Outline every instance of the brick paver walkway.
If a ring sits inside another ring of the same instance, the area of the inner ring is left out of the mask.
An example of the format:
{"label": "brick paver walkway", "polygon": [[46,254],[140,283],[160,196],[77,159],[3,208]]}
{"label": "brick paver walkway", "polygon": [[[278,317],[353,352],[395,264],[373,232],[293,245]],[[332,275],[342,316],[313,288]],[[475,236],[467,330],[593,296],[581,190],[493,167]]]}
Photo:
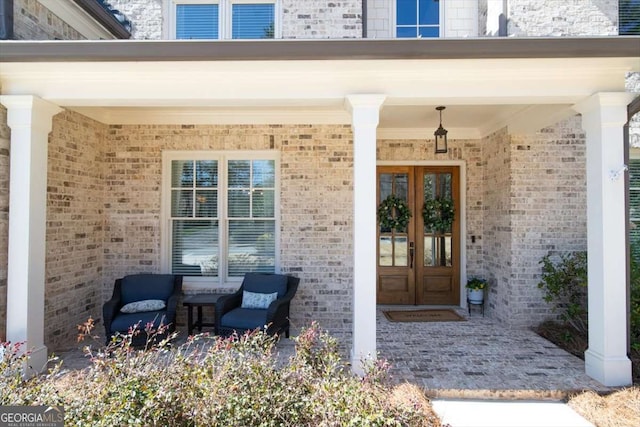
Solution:
{"label": "brick paver walkway", "polygon": [[[377,341],[379,354],[391,362],[393,375],[397,381],[407,381],[423,387],[432,396],[446,397],[545,398],[562,398],[569,392],[588,389],[606,391],[605,387],[585,374],[583,361],[559,348],[528,329],[512,328],[473,311],[469,320],[456,322],[410,323],[392,323],[387,320],[379,307],[377,319]],[[458,308],[457,312],[467,319],[467,312]],[[401,307],[410,310],[417,307]]]}

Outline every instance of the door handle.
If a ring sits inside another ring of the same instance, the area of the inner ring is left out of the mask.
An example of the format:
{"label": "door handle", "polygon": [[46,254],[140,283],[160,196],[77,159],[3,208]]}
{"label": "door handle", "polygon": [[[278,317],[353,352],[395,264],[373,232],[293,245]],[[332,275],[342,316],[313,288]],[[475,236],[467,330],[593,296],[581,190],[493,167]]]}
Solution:
{"label": "door handle", "polygon": [[409,245],[409,249],[410,265],[410,269],[413,269],[414,251],[414,242],[410,242]]}

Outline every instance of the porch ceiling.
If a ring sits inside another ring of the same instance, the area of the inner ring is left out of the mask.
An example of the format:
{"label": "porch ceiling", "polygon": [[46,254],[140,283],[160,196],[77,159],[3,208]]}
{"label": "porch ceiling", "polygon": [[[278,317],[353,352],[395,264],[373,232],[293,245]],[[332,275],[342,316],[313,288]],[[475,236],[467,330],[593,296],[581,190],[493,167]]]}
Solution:
{"label": "porch ceiling", "polygon": [[[349,45],[338,42],[323,43],[325,55],[318,54],[318,60],[308,60],[309,54],[268,60],[263,53],[254,60],[246,57],[208,60],[204,57],[161,60],[145,58],[135,62],[125,53],[137,46],[134,41],[112,46],[125,49],[118,58],[90,57],[86,52],[57,61],[51,57],[21,55],[20,45],[3,43],[0,50],[9,53],[0,55],[0,83],[4,95],[23,94],[36,95],[105,123],[119,124],[170,123],[283,123],[350,123],[350,117],[343,104],[347,95],[372,93],[387,95],[381,114],[379,134],[389,138],[422,138],[432,133],[438,122],[435,106],[446,105],[442,122],[455,138],[479,138],[507,124],[514,131],[532,131],[572,114],[571,106],[597,92],[620,92],[625,90],[625,73],[640,70],[640,54],[610,57],[604,46],[596,53],[575,55],[563,51],[537,57],[517,55],[510,43],[493,44],[486,41],[476,47],[497,50],[496,46],[510,47],[505,55],[489,52],[485,58],[467,53],[471,41],[454,45],[464,47],[467,57],[457,57],[451,53],[411,55],[401,58],[371,54],[353,59],[327,54],[327,50],[356,46],[371,48],[372,42],[358,44],[352,40]],[[404,48],[418,44],[395,43],[391,47]],[[444,53],[445,43],[429,45]],[[70,45],[60,42],[49,46],[61,46],[68,50]],[[33,43],[24,46],[26,50],[40,46]],[[279,45],[253,43],[258,47]],[[235,45],[246,50],[247,43]]]}

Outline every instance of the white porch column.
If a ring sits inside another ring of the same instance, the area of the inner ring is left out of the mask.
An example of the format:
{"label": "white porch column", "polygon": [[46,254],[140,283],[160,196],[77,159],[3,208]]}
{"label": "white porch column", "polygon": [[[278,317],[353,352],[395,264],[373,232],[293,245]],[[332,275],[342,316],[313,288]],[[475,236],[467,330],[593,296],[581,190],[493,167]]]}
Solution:
{"label": "white porch column", "polygon": [[379,112],[385,96],[377,95],[351,95],[346,98],[346,105],[352,115],[352,126],[354,143],[354,181],[353,186],[354,200],[353,239],[354,266],[353,305],[353,345],[351,354],[352,370],[359,374],[363,374],[363,360],[376,358],[376,191],[376,131],[379,120]]}
{"label": "white porch column", "polygon": [[47,349],[44,344],[44,304],[45,258],[46,204],[48,134],[52,128],[52,116],[63,110],[57,106],[34,96],[0,96],[0,102],[7,107],[7,121],[11,131],[10,161],[9,233],[7,295],[7,340],[13,342],[25,342],[26,350],[31,351],[29,366],[36,371],[41,371],[47,362]]}
{"label": "white porch column", "polygon": [[626,299],[626,269],[624,168],[623,124],[627,122],[627,105],[633,97],[630,93],[598,93],[573,107],[582,115],[582,126],[586,133],[587,181],[588,281],[589,348],[585,353],[586,373],[606,386],[620,386],[632,384],[631,363],[627,356]]}

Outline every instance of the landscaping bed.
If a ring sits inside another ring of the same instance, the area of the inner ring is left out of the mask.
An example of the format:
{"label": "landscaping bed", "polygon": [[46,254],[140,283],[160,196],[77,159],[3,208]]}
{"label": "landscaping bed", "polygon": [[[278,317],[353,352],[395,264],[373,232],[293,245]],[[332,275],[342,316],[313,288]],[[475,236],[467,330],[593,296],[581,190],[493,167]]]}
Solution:
{"label": "landscaping bed", "polygon": [[[535,330],[538,334],[568,352],[584,360],[584,353],[588,347],[588,337],[584,334],[569,325],[551,321],[547,321],[538,326]],[[640,385],[640,350],[631,349],[630,357],[632,364],[632,377],[634,385]]]}
{"label": "landscaping bed", "polygon": [[[382,426],[440,427],[441,423],[424,394],[417,386],[409,384],[391,386],[387,380],[389,365],[381,359],[367,365],[364,377],[356,376],[340,357],[336,340],[314,324],[294,338],[296,351],[287,363],[280,367],[275,356],[275,339],[261,332],[223,338],[199,335],[178,346],[169,345],[171,336],[143,351],[131,348],[131,336],[125,336],[121,342],[86,350],[92,364],[84,370],[63,374],[57,365],[48,375],[37,375],[25,381],[22,371],[26,357],[15,346],[5,343],[0,363],[0,405],[43,405],[64,407],[65,425],[100,426],[126,425],[136,426]],[[91,320],[86,329],[91,330]]]}

